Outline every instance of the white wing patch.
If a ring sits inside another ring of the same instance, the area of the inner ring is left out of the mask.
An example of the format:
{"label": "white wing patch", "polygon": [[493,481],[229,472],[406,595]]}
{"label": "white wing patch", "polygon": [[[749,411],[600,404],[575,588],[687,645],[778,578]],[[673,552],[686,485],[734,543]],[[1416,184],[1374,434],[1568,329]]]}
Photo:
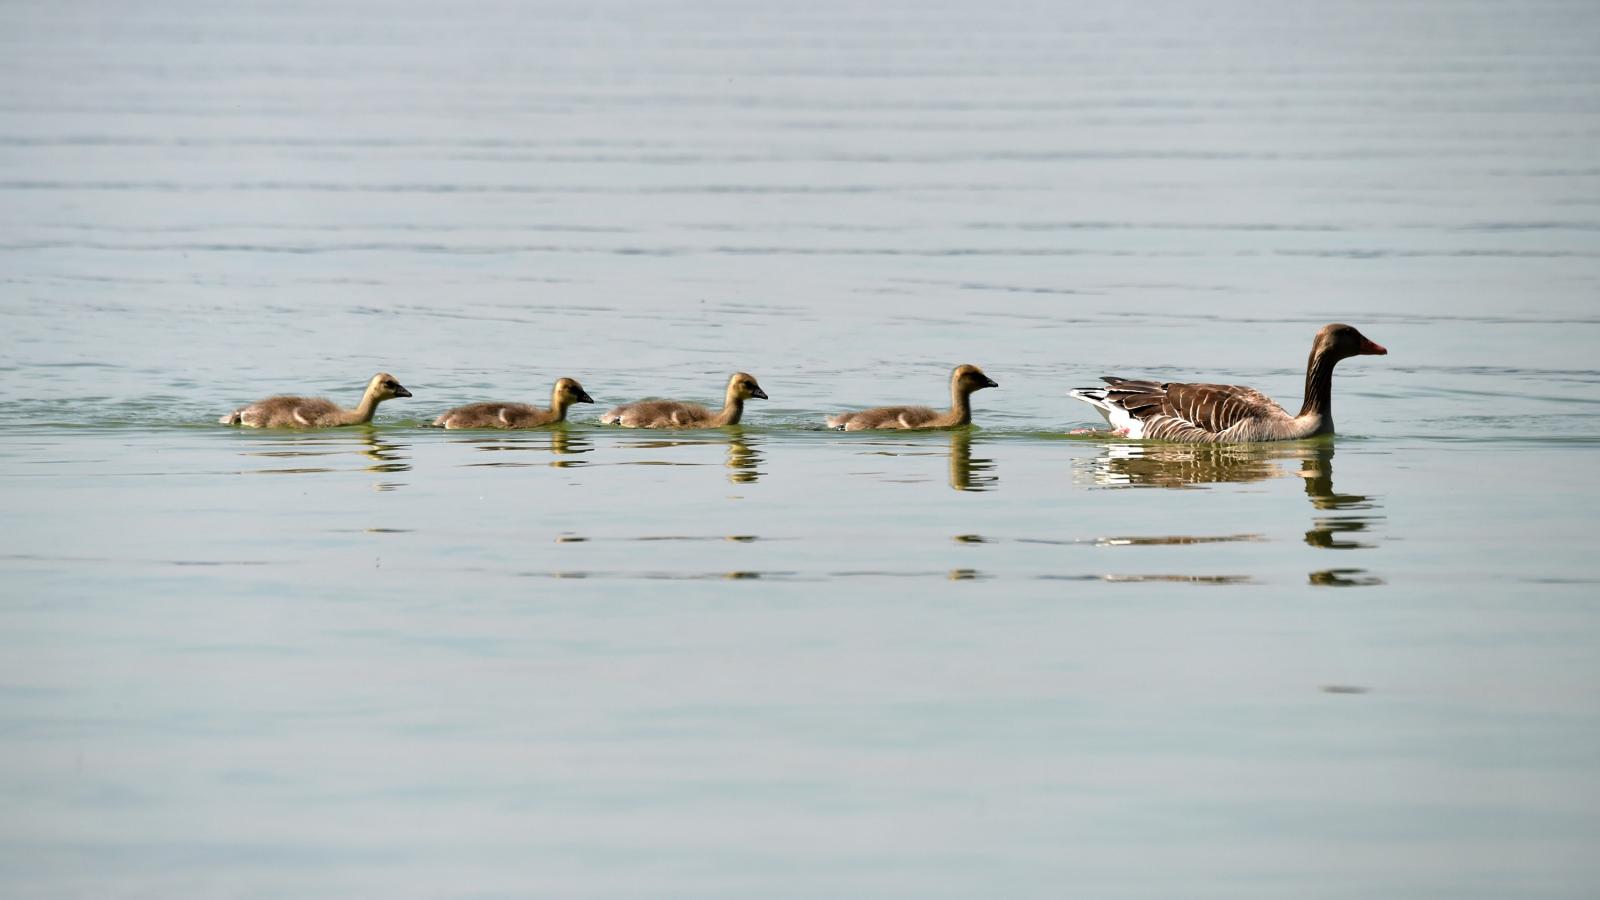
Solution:
{"label": "white wing patch", "polygon": [[1144,437],[1145,422],[1135,417],[1119,405],[1113,402],[1108,404],[1102,411],[1108,422],[1116,431],[1121,432],[1127,437],[1136,439]]}

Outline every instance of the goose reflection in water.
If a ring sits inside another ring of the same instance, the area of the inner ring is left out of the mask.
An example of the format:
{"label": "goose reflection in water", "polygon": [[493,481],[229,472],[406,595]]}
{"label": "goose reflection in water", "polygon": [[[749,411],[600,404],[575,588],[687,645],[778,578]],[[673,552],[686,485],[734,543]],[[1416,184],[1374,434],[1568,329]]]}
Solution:
{"label": "goose reflection in water", "polygon": [[[468,437],[458,442],[474,445],[480,451],[499,453],[525,451],[548,452],[557,457],[574,456],[592,452],[594,448],[593,442],[582,432],[574,432],[565,427],[558,426],[543,430],[514,434],[498,434],[492,437]],[[501,467],[523,467],[541,464],[521,461],[498,460],[487,462],[468,463],[472,466]],[[543,464],[557,468],[569,468],[585,465],[584,460],[558,458]]]}
{"label": "goose reflection in water", "polygon": [[1365,495],[1336,493],[1333,484],[1332,461],[1334,453],[1333,446],[1317,447],[1316,452],[1304,459],[1304,465],[1299,473],[1305,480],[1305,491],[1314,508],[1338,514],[1313,517],[1313,528],[1305,533],[1305,542],[1314,547],[1329,549],[1366,549],[1375,546],[1370,543],[1349,539],[1349,535],[1367,531],[1370,526],[1383,520],[1381,515],[1352,514],[1377,508],[1376,501]]}
{"label": "goose reflection in water", "polygon": [[[1094,484],[1113,487],[1148,486],[1170,488],[1194,488],[1209,484],[1258,482],[1294,474],[1304,479],[1304,492],[1318,514],[1313,516],[1311,529],[1304,533],[1304,543],[1314,548],[1340,550],[1372,549],[1377,544],[1357,538],[1383,521],[1378,500],[1372,496],[1337,492],[1333,483],[1334,442],[1323,440],[1283,445],[1108,444],[1100,455],[1086,463],[1086,477]],[[1339,568],[1316,571],[1307,576],[1310,584],[1330,586],[1371,586],[1385,582],[1360,568]],[[1292,473],[1280,465],[1282,460],[1299,460],[1300,468]]]}
{"label": "goose reflection in water", "polygon": [[970,429],[958,429],[950,433],[949,474],[950,488],[959,491],[992,491],[998,484],[998,475],[994,473],[995,464],[992,458],[974,458],[971,451],[972,435]]}
{"label": "goose reflection in water", "polygon": [[[1329,443],[1304,459],[1304,465],[1299,473],[1305,480],[1305,492],[1315,509],[1333,513],[1313,517],[1312,528],[1303,535],[1306,545],[1320,549],[1353,550],[1374,548],[1377,544],[1353,538],[1382,523],[1385,517],[1373,511],[1380,509],[1377,498],[1364,495],[1336,492],[1333,483],[1333,445]],[[1311,572],[1308,576],[1309,583],[1319,586],[1342,587],[1375,586],[1385,584],[1383,579],[1359,568],[1340,567]]]}
{"label": "goose reflection in water", "polygon": [[1110,443],[1099,456],[1087,461],[1087,470],[1075,479],[1107,487],[1129,487],[1142,486],[1184,489],[1210,484],[1254,482],[1288,475],[1276,460],[1302,457],[1310,448],[1304,445],[1233,445],[1142,443]]}

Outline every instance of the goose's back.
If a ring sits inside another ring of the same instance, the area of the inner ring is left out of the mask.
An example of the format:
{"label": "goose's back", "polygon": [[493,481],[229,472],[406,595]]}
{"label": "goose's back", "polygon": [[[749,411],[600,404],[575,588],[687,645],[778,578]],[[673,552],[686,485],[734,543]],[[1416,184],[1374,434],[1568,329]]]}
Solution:
{"label": "goose's back", "polygon": [[1125,413],[1141,426],[1139,437],[1188,443],[1241,442],[1298,438],[1296,419],[1267,396],[1249,387],[1223,384],[1162,382],[1107,377],[1103,396],[1106,404]]}

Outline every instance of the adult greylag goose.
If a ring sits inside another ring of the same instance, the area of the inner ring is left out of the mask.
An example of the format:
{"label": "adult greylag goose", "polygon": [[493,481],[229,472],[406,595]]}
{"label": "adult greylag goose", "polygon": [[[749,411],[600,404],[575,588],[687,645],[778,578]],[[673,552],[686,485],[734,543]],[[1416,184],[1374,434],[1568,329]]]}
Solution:
{"label": "adult greylag goose", "polygon": [[243,407],[218,419],[221,424],[254,427],[320,428],[363,424],[371,422],[379,402],[398,397],[412,397],[411,392],[398,383],[391,374],[381,372],[372,376],[358,405],[353,409],[345,409],[327,399],[295,396],[274,396]]}
{"label": "adult greylag goose", "polygon": [[603,424],[613,424],[625,427],[698,429],[722,427],[739,423],[746,399],[769,399],[754,377],[746,373],[736,371],[728,380],[723,408],[718,413],[696,404],[670,400],[646,400],[619,406],[605,413],[599,421]]}
{"label": "adult greylag goose", "polygon": [[487,428],[516,429],[536,428],[564,421],[569,407],[575,403],[590,403],[594,402],[578,381],[563,377],[556,381],[552,390],[549,410],[529,404],[486,402],[467,405],[451,409],[437,417],[432,425],[448,429]]}
{"label": "adult greylag goose", "polygon": [[842,413],[825,420],[830,428],[847,431],[882,429],[927,429],[963,426],[971,423],[970,395],[975,391],[999,386],[976,366],[966,364],[955,367],[950,378],[951,408],[945,412],[919,406],[895,406],[874,408],[852,413]]}
{"label": "adult greylag goose", "polygon": [[1292,415],[1257,390],[1233,385],[1160,382],[1103,377],[1109,387],[1074,389],[1070,395],[1094,406],[1117,433],[1128,437],[1188,443],[1222,443],[1296,440],[1334,432],[1331,410],[1331,378],[1338,361],[1357,355],[1385,355],[1388,351],[1348,325],[1335,323],[1324,326],[1316,335],[1307,366],[1304,401],[1299,415]]}

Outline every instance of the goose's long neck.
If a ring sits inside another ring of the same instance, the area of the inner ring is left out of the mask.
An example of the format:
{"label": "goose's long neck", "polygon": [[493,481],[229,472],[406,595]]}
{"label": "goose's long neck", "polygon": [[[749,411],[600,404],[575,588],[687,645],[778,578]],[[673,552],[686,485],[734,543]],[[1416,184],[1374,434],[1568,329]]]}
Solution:
{"label": "goose's long neck", "polygon": [[1338,359],[1323,352],[1321,347],[1315,347],[1308,360],[1303,405],[1299,416],[1319,415],[1325,418],[1331,418],[1331,388],[1333,371]]}
{"label": "goose's long neck", "polygon": [[971,423],[970,391],[964,391],[958,379],[952,379],[951,386],[951,409],[948,417],[950,425],[966,425]]}
{"label": "goose's long neck", "polygon": [[718,427],[736,424],[740,422],[745,402],[731,385],[725,396],[725,403],[723,409],[713,420],[713,424]]}
{"label": "goose's long neck", "polygon": [[372,420],[379,402],[378,397],[378,390],[376,385],[370,385],[353,411],[353,415],[350,424],[365,424]]}

